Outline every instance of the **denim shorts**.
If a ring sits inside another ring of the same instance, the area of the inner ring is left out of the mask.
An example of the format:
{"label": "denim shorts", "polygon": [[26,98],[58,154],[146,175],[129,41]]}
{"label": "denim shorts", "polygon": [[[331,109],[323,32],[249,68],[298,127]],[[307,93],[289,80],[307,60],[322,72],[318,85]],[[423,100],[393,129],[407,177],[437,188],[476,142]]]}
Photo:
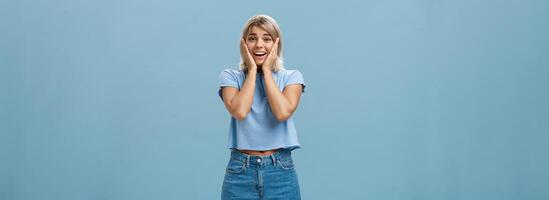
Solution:
{"label": "denim shorts", "polygon": [[296,200],[300,200],[300,192],[297,174],[295,170],[293,161],[290,150],[285,149],[281,149],[270,155],[264,156],[252,156],[233,149],[226,170],[223,183],[221,197],[222,200],[234,199],[243,200],[269,200],[273,199]]}

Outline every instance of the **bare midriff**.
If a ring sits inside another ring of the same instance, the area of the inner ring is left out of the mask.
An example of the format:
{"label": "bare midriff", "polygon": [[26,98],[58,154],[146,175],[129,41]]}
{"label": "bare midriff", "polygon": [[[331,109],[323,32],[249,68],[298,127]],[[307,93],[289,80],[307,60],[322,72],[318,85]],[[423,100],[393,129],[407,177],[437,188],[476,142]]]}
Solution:
{"label": "bare midriff", "polygon": [[261,156],[270,155],[274,153],[278,150],[280,149],[264,150],[265,151],[248,150],[239,150],[241,149],[237,150],[240,151],[242,153],[254,156]]}

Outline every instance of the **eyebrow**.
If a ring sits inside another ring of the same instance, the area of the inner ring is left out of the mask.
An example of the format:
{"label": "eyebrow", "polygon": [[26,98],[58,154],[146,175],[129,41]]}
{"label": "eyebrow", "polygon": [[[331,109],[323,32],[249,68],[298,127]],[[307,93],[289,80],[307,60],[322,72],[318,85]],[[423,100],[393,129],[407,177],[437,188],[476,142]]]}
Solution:
{"label": "eyebrow", "polygon": [[[257,34],[255,33],[249,33],[248,36],[257,36]],[[266,36],[273,37],[268,33],[267,33],[262,36]]]}

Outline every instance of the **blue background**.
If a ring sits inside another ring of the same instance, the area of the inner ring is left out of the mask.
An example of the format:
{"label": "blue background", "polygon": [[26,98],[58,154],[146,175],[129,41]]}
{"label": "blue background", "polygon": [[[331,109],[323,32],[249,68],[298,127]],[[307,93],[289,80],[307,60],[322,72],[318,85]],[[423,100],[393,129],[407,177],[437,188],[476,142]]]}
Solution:
{"label": "blue background", "polygon": [[70,1],[8,0],[0,2],[0,199],[12,200],[111,199],[218,199],[229,152],[226,148],[229,116],[217,94],[219,73],[226,68],[236,68],[239,60],[238,44],[242,26],[251,15],[263,13],[273,16],[279,23],[284,33],[286,68],[301,70],[308,85],[299,108],[294,116],[303,148],[294,152],[301,185],[303,199],[498,199],[549,199],[549,95],[547,89],[549,82],[549,18],[547,1],[439,1],[435,0],[322,2],[210,1]]}

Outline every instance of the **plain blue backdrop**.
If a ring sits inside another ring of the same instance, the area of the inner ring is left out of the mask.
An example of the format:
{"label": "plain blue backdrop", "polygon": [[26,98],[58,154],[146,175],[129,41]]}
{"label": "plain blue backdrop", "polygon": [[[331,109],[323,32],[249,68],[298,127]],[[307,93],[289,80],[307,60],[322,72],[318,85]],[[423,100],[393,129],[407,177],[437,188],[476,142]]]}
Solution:
{"label": "plain blue backdrop", "polygon": [[226,148],[229,116],[217,94],[219,73],[226,68],[236,68],[239,60],[238,44],[242,26],[254,14],[269,14],[278,21],[283,32],[286,68],[299,69],[304,75],[308,88],[294,116],[302,148],[294,151],[303,199],[370,199],[397,200],[404,199],[499,200],[514,199],[549,200],[549,55],[549,2],[540,0],[508,1],[475,0],[457,1],[437,0],[320,2],[316,1],[146,1],[140,0],[110,1],[59,0],[55,1],[2,0],[0,6],[0,200],[81,200],[218,199],[229,152]]}

